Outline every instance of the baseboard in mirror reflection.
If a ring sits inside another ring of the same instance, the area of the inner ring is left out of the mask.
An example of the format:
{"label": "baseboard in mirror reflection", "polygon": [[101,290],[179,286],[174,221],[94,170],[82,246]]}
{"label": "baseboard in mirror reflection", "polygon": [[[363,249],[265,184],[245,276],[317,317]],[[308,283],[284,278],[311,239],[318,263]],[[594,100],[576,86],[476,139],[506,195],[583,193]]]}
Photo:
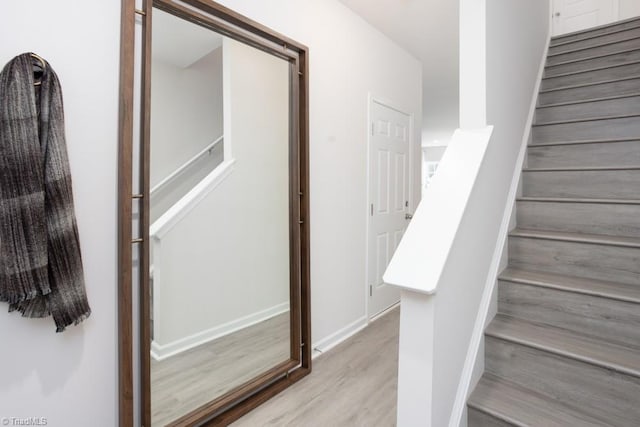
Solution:
{"label": "baseboard in mirror reflection", "polygon": [[160,345],[153,340],[151,344],[151,355],[154,360],[159,361],[164,360],[170,357],[199,346],[267,320],[279,315],[289,312],[289,303],[288,301],[266,309],[214,327],[169,343],[164,345]]}

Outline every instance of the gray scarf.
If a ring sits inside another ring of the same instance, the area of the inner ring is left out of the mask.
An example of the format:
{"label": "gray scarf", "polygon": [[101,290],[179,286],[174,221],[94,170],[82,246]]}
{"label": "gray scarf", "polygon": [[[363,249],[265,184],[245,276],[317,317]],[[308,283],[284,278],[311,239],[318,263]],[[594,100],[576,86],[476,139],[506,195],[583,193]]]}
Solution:
{"label": "gray scarf", "polygon": [[77,324],[89,316],[91,311],[86,297],[80,248],[72,194],[72,186],[64,133],[63,105],[61,87],[57,76],[49,64],[45,63],[39,86],[35,86],[34,69],[40,63],[29,52],[16,57],[7,64],[0,74],[0,301],[10,303],[9,311],[17,310],[25,317],[44,317],[52,315],[59,333],[72,324]]}

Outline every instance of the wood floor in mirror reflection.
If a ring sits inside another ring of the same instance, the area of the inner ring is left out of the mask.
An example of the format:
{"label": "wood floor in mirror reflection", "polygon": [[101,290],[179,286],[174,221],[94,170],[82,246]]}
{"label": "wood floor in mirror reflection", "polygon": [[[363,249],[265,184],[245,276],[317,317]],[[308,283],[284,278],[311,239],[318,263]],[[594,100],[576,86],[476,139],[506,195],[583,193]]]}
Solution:
{"label": "wood floor in mirror reflection", "polygon": [[397,377],[399,322],[400,308],[395,308],[363,330],[323,355],[314,360],[313,371],[310,375],[281,393],[232,424],[233,427],[285,426],[298,427],[387,427],[396,425]]}
{"label": "wood floor in mirror reflection", "polygon": [[290,354],[289,321],[289,311],[269,319],[158,362],[152,359],[151,368],[151,400],[152,426],[156,427],[165,426],[170,422],[207,403],[280,363],[289,359]]}

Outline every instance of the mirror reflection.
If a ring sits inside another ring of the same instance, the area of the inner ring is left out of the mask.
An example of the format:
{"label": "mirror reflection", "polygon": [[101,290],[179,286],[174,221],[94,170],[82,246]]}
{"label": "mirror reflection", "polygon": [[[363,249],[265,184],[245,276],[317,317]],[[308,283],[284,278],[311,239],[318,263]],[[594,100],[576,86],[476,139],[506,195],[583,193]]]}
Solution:
{"label": "mirror reflection", "polygon": [[290,91],[289,62],[157,9],[153,12],[151,90],[150,181],[151,347],[151,409],[153,426],[165,425],[206,404],[289,359],[291,355],[290,272],[289,138]]}

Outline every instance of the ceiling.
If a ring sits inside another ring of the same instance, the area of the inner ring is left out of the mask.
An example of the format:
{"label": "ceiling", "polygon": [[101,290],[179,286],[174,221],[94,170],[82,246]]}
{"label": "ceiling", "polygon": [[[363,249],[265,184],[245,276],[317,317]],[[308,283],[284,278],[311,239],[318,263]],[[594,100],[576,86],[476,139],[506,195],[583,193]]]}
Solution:
{"label": "ceiling", "polygon": [[[423,144],[432,145],[447,143],[452,133],[459,126],[459,72],[458,68],[459,60],[459,0],[339,0],[344,4],[421,61],[423,65]],[[214,32],[161,11],[154,8],[153,51],[153,58],[182,68],[186,68],[220,46],[223,38]]]}
{"label": "ceiling", "polygon": [[154,59],[182,68],[188,67],[222,45],[223,37],[213,31],[154,8],[153,10],[152,53]]}
{"label": "ceiling", "polygon": [[434,144],[436,139],[445,144],[459,124],[459,66],[459,1],[455,0],[339,0],[409,52],[423,63],[423,143]]}

